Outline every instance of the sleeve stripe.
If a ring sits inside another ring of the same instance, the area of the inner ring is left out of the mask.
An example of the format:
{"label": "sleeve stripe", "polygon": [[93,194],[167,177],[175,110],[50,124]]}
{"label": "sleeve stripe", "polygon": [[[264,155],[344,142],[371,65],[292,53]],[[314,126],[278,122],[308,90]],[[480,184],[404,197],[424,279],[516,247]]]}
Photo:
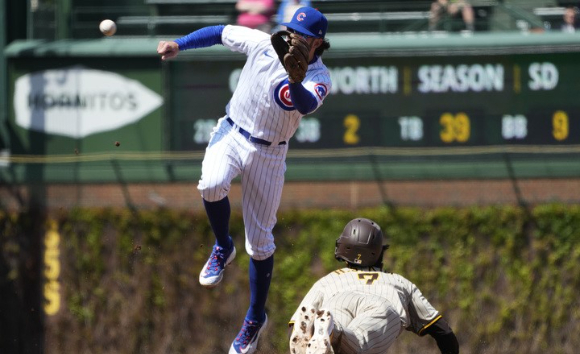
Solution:
{"label": "sleeve stripe", "polygon": [[418,335],[422,335],[423,332],[432,325],[436,322],[441,318],[442,318],[442,315],[439,315],[436,317],[429,323],[422,328],[421,329],[418,333]]}

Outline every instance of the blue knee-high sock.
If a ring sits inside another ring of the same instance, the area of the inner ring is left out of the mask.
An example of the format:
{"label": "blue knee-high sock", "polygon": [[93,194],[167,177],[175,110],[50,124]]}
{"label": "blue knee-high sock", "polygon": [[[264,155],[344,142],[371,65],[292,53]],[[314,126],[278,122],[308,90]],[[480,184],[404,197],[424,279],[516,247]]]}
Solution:
{"label": "blue knee-high sock", "polygon": [[250,305],[246,315],[247,320],[262,322],[265,320],[265,306],[271,281],[274,262],[274,257],[273,255],[266,259],[259,261],[251,258],[249,268],[250,290],[251,290]]}
{"label": "blue knee-high sock", "polygon": [[214,202],[209,202],[203,199],[203,203],[212,229],[216,238],[216,244],[221,247],[227,249],[232,248],[232,241],[229,235],[229,223],[231,210],[228,197],[227,196],[221,200]]}

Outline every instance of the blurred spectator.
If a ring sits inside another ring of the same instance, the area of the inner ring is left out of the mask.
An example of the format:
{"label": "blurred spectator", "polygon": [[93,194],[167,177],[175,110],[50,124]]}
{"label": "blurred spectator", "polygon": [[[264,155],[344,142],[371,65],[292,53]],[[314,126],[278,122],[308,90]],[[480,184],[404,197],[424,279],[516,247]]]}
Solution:
{"label": "blurred spectator", "polygon": [[577,25],[577,20],[576,15],[577,11],[576,8],[572,7],[567,7],[564,11],[563,17],[563,21],[564,21],[561,27],[561,30],[566,33],[574,33],[576,29]]}
{"label": "blurred spectator", "polygon": [[474,12],[470,3],[466,0],[436,0],[431,4],[431,9],[429,23],[429,30],[435,30],[440,29],[441,24],[445,22],[449,25],[449,21],[441,21],[446,17],[453,19],[460,16],[463,20],[466,30],[470,31],[474,31]]}
{"label": "blurred spectator", "polygon": [[281,0],[278,8],[277,15],[277,22],[278,26],[277,29],[282,29],[279,24],[286,22],[290,22],[293,15],[296,10],[301,7],[311,7],[311,0]]}
{"label": "blurred spectator", "polygon": [[261,30],[265,32],[270,33],[272,29],[272,17],[275,12],[275,4],[274,0],[238,0],[236,4],[236,10],[240,12],[237,19],[237,24],[251,28]]}

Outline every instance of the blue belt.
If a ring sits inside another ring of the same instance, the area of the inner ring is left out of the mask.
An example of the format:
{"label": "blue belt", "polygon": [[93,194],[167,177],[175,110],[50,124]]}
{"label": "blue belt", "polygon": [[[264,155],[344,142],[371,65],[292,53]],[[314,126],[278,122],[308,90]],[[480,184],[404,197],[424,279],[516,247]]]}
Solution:
{"label": "blue belt", "polygon": [[[239,133],[243,135],[250,142],[268,146],[272,145],[272,143],[268,141],[258,138],[252,136],[249,132],[238,126],[238,129]],[[233,120],[229,117],[225,118],[229,124],[234,127],[236,126],[236,125]],[[277,144],[280,145],[284,145],[288,142],[284,141],[282,141]]]}

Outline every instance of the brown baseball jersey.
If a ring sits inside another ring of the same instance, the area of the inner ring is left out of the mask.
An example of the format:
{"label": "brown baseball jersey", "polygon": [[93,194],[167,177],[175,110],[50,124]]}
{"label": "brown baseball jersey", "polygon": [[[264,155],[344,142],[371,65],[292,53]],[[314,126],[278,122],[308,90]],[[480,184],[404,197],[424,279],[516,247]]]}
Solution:
{"label": "brown baseball jersey", "polygon": [[336,352],[342,354],[360,353],[371,354],[385,353],[402,331],[406,329],[420,335],[441,317],[439,313],[425,298],[420,291],[412,282],[400,275],[392,273],[388,273],[373,269],[365,270],[343,268],[333,272],[318,280],[305,296],[290,322],[294,323],[298,318],[299,310],[302,306],[311,306],[315,308],[329,310],[333,316],[335,328],[332,341]]}

